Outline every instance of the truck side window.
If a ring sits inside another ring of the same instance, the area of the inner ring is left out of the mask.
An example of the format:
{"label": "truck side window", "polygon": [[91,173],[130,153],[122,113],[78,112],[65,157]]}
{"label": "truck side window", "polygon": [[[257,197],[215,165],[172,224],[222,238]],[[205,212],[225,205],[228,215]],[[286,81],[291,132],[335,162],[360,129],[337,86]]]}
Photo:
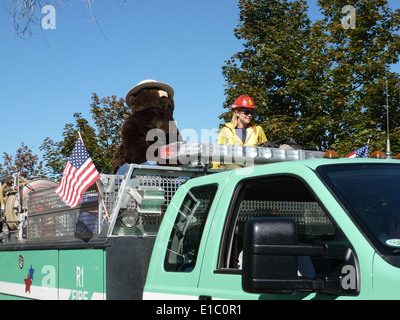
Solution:
{"label": "truck side window", "polygon": [[[223,245],[220,255],[219,265],[219,269],[241,269],[241,255],[243,248],[244,225],[247,220],[254,217],[291,217],[296,221],[298,233],[298,242],[312,244],[318,242],[324,241],[336,240],[337,234],[334,225],[318,203],[313,195],[302,181],[292,176],[276,176],[276,177],[249,179],[241,183],[238,188],[230,217],[227,222],[227,231],[224,236]],[[299,259],[299,266],[301,262]]]}
{"label": "truck side window", "polygon": [[189,190],[180,208],[171,233],[165,258],[164,267],[166,271],[181,272],[189,272],[193,270],[195,266],[199,247],[203,231],[207,218],[210,209],[217,190],[217,185],[213,184],[193,188]]}

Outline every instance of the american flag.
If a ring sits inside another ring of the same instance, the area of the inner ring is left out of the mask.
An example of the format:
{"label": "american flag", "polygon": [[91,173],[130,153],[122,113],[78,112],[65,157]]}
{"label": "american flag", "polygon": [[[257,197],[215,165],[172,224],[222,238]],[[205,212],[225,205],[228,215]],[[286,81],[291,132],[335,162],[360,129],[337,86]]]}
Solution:
{"label": "american flag", "polygon": [[80,202],[85,191],[94,183],[95,183],[100,176],[94,164],[80,138],[79,138],[65,167],[61,181],[55,189],[56,193],[63,199],[65,203],[71,207],[77,206]]}
{"label": "american flag", "polygon": [[344,157],[347,158],[367,158],[368,156],[369,148],[369,144],[367,144],[367,145],[356,150],[352,152],[346,156]]}

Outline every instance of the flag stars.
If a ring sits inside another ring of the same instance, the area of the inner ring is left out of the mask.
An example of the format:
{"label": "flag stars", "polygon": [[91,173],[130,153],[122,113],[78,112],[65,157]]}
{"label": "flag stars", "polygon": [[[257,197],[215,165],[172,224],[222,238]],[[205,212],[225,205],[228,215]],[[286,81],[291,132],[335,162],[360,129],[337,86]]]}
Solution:
{"label": "flag stars", "polygon": [[72,154],[69,160],[72,166],[78,169],[84,164],[86,160],[90,157],[88,153],[81,140],[79,138],[72,152]]}

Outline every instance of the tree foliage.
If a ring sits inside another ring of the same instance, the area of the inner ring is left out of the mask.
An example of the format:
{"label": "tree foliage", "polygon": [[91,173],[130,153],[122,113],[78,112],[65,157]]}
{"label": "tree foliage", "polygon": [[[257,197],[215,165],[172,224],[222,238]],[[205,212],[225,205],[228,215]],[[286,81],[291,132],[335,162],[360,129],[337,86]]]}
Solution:
{"label": "tree foliage", "polygon": [[22,177],[27,179],[31,179],[43,176],[42,167],[42,161],[39,161],[39,157],[37,155],[33,154],[31,149],[22,142],[20,147],[18,148],[14,157],[3,151],[3,165],[0,164],[0,175],[7,175],[16,172],[20,172]]}
{"label": "tree foliage", "polygon": [[[222,69],[226,82],[226,97],[225,107],[230,106],[239,94],[248,94],[253,97],[258,108],[255,120],[263,126],[269,140],[276,140],[288,136],[294,137],[299,144],[308,149],[321,150],[335,148],[342,156],[366,144],[370,138],[372,148],[384,149],[386,137],[386,80],[388,80],[388,90],[391,134],[396,141],[400,134],[398,74],[390,72],[390,65],[397,63],[400,51],[399,23],[400,19],[400,10],[392,12],[386,0],[362,0],[349,2],[345,0],[318,0],[323,19],[312,23],[308,17],[308,8],[305,0],[287,1],[249,0],[239,0],[240,18],[234,36],[243,41],[244,49],[236,54],[226,62]],[[355,28],[345,28],[343,20],[348,13],[341,10],[350,3],[355,8]],[[225,122],[230,120],[231,112],[227,111],[219,117]],[[393,151],[400,152],[400,144],[393,143]]]}
{"label": "tree foliage", "polygon": [[101,173],[112,173],[111,164],[116,149],[119,145],[121,141],[120,131],[123,123],[130,110],[124,103],[124,98],[118,99],[114,96],[99,99],[96,93],[93,92],[90,112],[92,115],[93,125],[83,117],[81,113],[74,113],[75,123],[69,123],[65,125],[63,132],[63,141],[55,141],[47,136],[40,149],[44,153],[43,157],[45,164],[45,172],[48,177],[60,178],[67,161],[71,154],[80,133],[82,137],[84,144],[94,163],[97,169]]}

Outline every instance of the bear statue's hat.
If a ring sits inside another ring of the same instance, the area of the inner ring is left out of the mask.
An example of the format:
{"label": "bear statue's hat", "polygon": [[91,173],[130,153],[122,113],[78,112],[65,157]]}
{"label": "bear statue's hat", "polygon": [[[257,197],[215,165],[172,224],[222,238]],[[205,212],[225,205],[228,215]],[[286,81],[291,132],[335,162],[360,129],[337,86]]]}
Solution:
{"label": "bear statue's hat", "polygon": [[137,93],[141,90],[147,88],[158,88],[167,92],[170,97],[174,97],[174,92],[173,88],[169,85],[165,83],[159,82],[156,81],[151,79],[147,79],[140,82],[129,91],[126,96],[126,101],[128,101],[128,97]]}

